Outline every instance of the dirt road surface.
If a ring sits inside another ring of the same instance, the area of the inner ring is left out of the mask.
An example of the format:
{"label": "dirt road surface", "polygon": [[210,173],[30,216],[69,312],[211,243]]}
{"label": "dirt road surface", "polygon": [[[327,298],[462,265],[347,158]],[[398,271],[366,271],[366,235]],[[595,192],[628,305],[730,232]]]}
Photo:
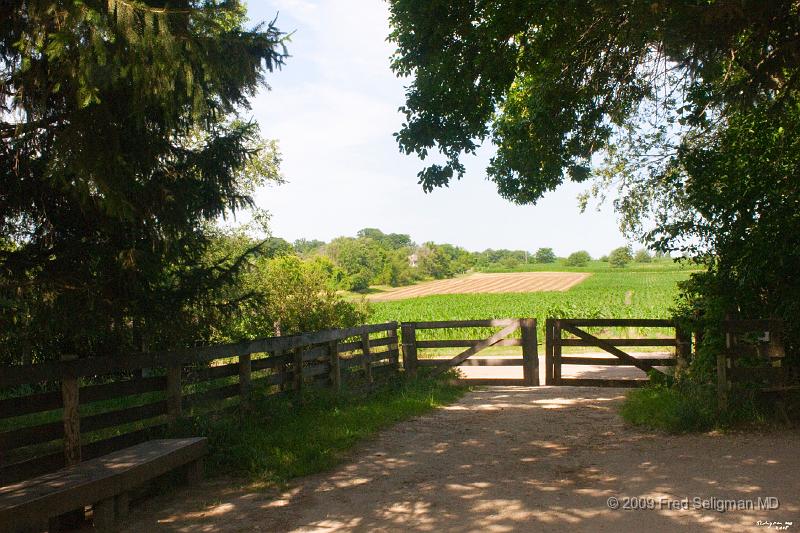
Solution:
{"label": "dirt road surface", "polygon": [[[763,433],[706,434],[670,436],[628,427],[615,412],[625,392],[618,389],[563,387],[492,387],[469,393],[458,403],[395,426],[354,450],[350,459],[331,472],[296,480],[284,493],[257,492],[229,479],[214,479],[147,501],[133,511],[125,531],[388,531],[453,532],[566,531],[775,531],[778,523],[794,522],[786,531],[800,530],[800,431],[789,429]],[[721,507],[758,502],[757,498],[777,497],[778,510],[704,509],[695,506]],[[640,510],[612,510],[607,503],[613,496],[622,506],[628,498],[643,498],[642,504],[661,508]]]}

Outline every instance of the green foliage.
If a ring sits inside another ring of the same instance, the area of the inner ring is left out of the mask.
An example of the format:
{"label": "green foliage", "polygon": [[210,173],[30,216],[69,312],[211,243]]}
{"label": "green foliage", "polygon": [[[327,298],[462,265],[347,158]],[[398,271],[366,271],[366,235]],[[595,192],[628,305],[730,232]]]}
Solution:
{"label": "green foliage", "polygon": [[575,267],[580,267],[585,266],[591,261],[591,257],[589,253],[585,251],[577,251],[569,255],[565,261],[565,265]]}
{"label": "green foliage", "polygon": [[307,255],[318,251],[325,245],[324,241],[313,239],[310,240],[302,238],[294,241],[292,245],[296,253],[303,255]]}
{"label": "green foliage", "polygon": [[[727,4],[718,2],[674,4],[665,3],[517,2],[511,0],[466,4],[438,0],[428,1],[423,9],[413,0],[390,1],[391,40],[398,46],[391,66],[398,75],[412,77],[402,109],[407,119],[397,137],[401,150],[425,159],[434,148],[446,158],[446,163],[428,166],[418,174],[424,189],[442,186],[465,173],[460,155],[472,153],[489,136],[498,149],[487,170],[502,196],[519,203],[532,203],[567,178],[579,182],[588,179],[591,156],[609,144],[616,128],[636,124],[643,103],[654,102],[664,127],[685,126],[686,139],[702,132],[709,119],[733,106],[748,106],[757,98],[778,98],[777,94],[800,83],[791,73],[800,62],[793,48],[800,24],[793,1],[749,2],[746,9],[731,10]],[[620,32],[620,21],[626,21],[625,31]],[[665,117],[667,108],[676,112]]]}
{"label": "green foliage", "polygon": [[364,396],[356,393],[335,394],[328,391],[306,392],[300,402],[287,398],[256,396],[252,409],[238,417],[229,415],[221,417],[196,417],[174,433],[178,435],[209,436],[210,453],[208,464],[213,474],[241,473],[249,476],[255,481],[269,485],[282,484],[292,478],[327,470],[343,459],[346,452],[356,444],[380,430],[395,423],[456,401],[466,390],[445,381],[427,378],[411,380],[397,377]]}
{"label": "green foliage", "polygon": [[[409,0],[391,0],[391,38],[398,47],[391,66],[400,75],[412,78],[403,109],[406,119],[397,139],[402,151],[424,158],[438,150],[446,162],[423,169],[417,177],[426,191],[463,176],[462,154],[470,154],[489,136],[498,149],[487,170],[502,196],[519,203],[532,203],[567,179],[578,182],[595,179],[584,199],[613,192],[624,230],[660,253],[683,252],[710,271],[686,287],[691,312],[684,317],[706,332],[708,358],[713,357],[720,319],[727,315],[745,318],[778,317],[786,321],[787,364],[796,366],[800,345],[800,253],[800,193],[796,184],[800,169],[800,58],[796,47],[800,23],[796,1],[747,2],[735,10],[726,2],[653,3],[649,2],[516,2],[509,0],[461,4],[439,0],[426,2],[424,9]],[[631,260],[622,251],[609,256],[609,262],[621,267]],[[595,156],[603,155],[604,163],[592,173],[588,167]]]}
{"label": "green foliage", "polygon": [[[685,172],[692,177],[685,187],[686,200],[699,211],[700,217],[687,212],[673,228],[667,227],[652,233],[664,250],[686,233],[693,235],[700,246],[688,251],[698,255],[711,274],[687,289],[687,299],[694,299],[697,314],[710,314],[703,324],[713,334],[712,318],[727,315],[744,318],[781,317],[786,324],[784,338],[789,364],[799,364],[796,354],[800,343],[800,284],[796,273],[800,267],[800,212],[797,208],[800,192],[796,186],[796,178],[800,173],[800,104],[797,99],[793,105],[778,109],[766,105],[750,112],[733,114],[711,142],[686,146]],[[705,235],[714,235],[713,249],[709,250],[700,239]]]}
{"label": "green foliage", "polygon": [[682,433],[742,427],[746,428],[761,427],[776,422],[774,408],[751,389],[737,389],[730,396],[729,410],[721,412],[717,410],[716,389],[714,384],[685,379],[671,383],[657,383],[629,392],[620,410],[622,417],[631,424],[672,433]]}
{"label": "green foliage", "polygon": [[265,74],[284,63],[283,35],[272,25],[245,30],[246,16],[241,2],[185,1],[178,7],[151,7],[147,2],[108,2],[26,1],[0,4],[0,190],[0,236],[9,245],[0,247],[0,362],[35,362],[71,352],[84,356],[121,354],[148,346],[152,349],[194,345],[199,340],[193,325],[199,309],[214,307],[208,296],[233,283],[246,260],[234,257],[223,266],[204,263],[210,243],[210,222],[252,205],[250,194],[264,180],[280,181],[276,144],[261,139],[256,124],[240,119],[239,113],[248,109],[248,100],[263,83]]}
{"label": "green foliage", "polygon": [[427,243],[417,250],[418,258],[418,267],[424,275],[437,279],[442,279],[452,277],[453,273],[450,263],[451,263],[450,257],[438,246],[433,243]]}
{"label": "green foliage", "polygon": [[633,259],[630,248],[628,247],[620,247],[611,251],[608,258],[609,263],[614,267],[622,268],[628,265]]}
{"label": "green foliage", "polygon": [[[304,260],[294,254],[280,254],[276,256],[263,244],[274,239],[258,242],[249,237],[243,229],[222,231],[218,229],[202,262],[210,268],[213,266],[222,270],[229,270],[234,262],[241,263],[232,282],[221,286],[207,293],[204,301],[186,310],[192,318],[191,338],[208,343],[236,342],[240,340],[298,333],[338,327],[348,327],[363,323],[368,313],[364,303],[346,300],[337,291],[345,275],[328,258],[320,257]],[[164,324],[164,335],[174,324],[168,322]]]}
{"label": "green foliage", "polygon": [[642,248],[637,251],[634,256],[634,261],[641,263],[647,263],[652,262],[653,258],[647,249]]}
{"label": "green foliage", "polygon": [[382,247],[391,250],[395,250],[406,249],[413,246],[413,243],[409,235],[405,234],[399,234],[395,233],[385,234],[380,230],[376,228],[365,228],[358,231],[357,236],[364,239],[371,239],[377,243]]}
{"label": "green foliage", "polygon": [[554,263],[557,259],[555,254],[551,248],[539,248],[535,254],[535,261],[538,263]]}
{"label": "green foliage", "polygon": [[680,433],[711,430],[720,425],[715,409],[716,399],[714,387],[670,387],[663,385],[652,385],[629,392],[619,412],[628,423],[673,433]]}
{"label": "green foliage", "polygon": [[330,242],[325,249],[330,258],[345,272],[349,279],[349,286],[351,290],[359,291],[367,289],[373,281],[383,270],[387,255],[386,251],[373,240],[369,238],[356,238],[340,237]]}

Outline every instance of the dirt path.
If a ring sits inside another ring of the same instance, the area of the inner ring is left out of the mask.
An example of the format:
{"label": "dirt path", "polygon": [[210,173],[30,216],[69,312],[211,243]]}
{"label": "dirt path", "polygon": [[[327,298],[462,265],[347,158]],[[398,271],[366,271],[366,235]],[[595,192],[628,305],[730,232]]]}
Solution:
{"label": "dirt path", "polygon": [[[298,480],[284,495],[249,491],[228,480],[214,480],[150,500],[133,512],[126,531],[148,531],[159,528],[178,531],[530,531],[535,530],[576,531],[770,530],[756,521],[793,522],[788,531],[800,529],[800,432],[791,430],[760,434],[668,436],[628,428],[614,411],[624,392],[616,389],[496,387],[470,393],[456,404],[391,428],[354,452],[353,459],[331,472]],[[697,498],[740,499],[777,496],[781,508],[769,511],[659,510],[610,510],[606,504],[610,496],[677,500]]]}

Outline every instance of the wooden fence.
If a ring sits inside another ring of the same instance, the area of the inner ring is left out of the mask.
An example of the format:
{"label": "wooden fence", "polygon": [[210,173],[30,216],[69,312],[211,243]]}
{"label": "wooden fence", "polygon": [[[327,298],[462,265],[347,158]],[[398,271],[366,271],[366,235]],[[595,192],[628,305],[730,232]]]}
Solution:
{"label": "wooden fence", "polygon": [[[545,385],[601,386],[614,387],[634,387],[643,385],[648,382],[646,373],[658,367],[673,366],[688,360],[691,349],[691,335],[680,328],[674,321],[654,319],[547,319],[545,326],[546,345],[545,352]],[[562,365],[631,366],[643,370],[642,379],[622,379],[566,378],[562,377]],[[585,330],[589,327],[596,328],[665,328],[672,331],[670,336],[639,338],[601,338]],[[618,347],[674,347],[674,354],[667,357],[652,357],[632,356]],[[608,353],[608,357],[585,356],[580,354],[562,354],[562,347],[596,347]]]}
{"label": "wooden fence", "polygon": [[88,358],[63,357],[61,361],[25,366],[4,367],[0,376],[0,389],[6,397],[0,399],[0,485],[10,483],[132,445],[162,433],[183,415],[222,410],[247,400],[254,394],[270,394],[300,390],[306,386],[319,385],[340,388],[349,376],[358,375],[372,382],[374,372],[397,369],[399,357],[397,323],[379,324],[176,351],[138,354],[124,357]]}
{"label": "wooden fence", "polygon": [[[539,373],[537,345],[536,319],[530,318],[500,319],[412,322],[402,322],[402,338],[405,370],[413,375],[418,367],[434,367],[441,370],[461,366],[523,366],[523,379],[465,379],[466,383],[477,385],[539,385]],[[488,328],[486,327],[503,328],[487,338],[477,339],[419,340],[416,335],[419,330],[457,328]],[[479,352],[493,346],[521,346],[522,357],[507,357],[471,358]],[[418,358],[418,349],[467,348],[456,356],[445,358]],[[522,338],[507,338],[519,330]]]}

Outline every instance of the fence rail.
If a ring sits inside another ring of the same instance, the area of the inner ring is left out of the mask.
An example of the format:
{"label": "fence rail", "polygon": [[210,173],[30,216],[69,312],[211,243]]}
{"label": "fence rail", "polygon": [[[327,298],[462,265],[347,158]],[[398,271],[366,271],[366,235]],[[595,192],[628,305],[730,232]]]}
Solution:
{"label": "fence rail", "polygon": [[[537,345],[536,320],[531,318],[512,319],[463,320],[445,321],[403,322],[402,327],[404,369],[413,375],[418,367],[432,367],[441,370],[452,367],[469,366],[523,366],[523,379],[501,379],[493,378],[481,379],[471,378],[464,380],[470,384],[501,385],[539,385]],[[443,340],[417,340],[418,330],[456,328],[489,328],[504,328],[488,338]],[[477,353],[487,348],[498,346],[518,346],[522,348],[522,358],[495,357],[483,359],[471,358]],[[428,349],[451,348],[468,348],[453,358],[419,359],[418,349]],[[506,338],[517,331],[521,331],[521,338]]]}
{"label": "fence rail", "polygon": [[0,484],[7,484],[135,444],[163,432],[184,414],[219,411],[248,400],[254,393],[267,394],[300,390],[306,386],[330,386],[339,389],[350,376],[360,376],[372,382],[374,372],[397,369],[399,361],[397,322],[385,323],[175,351],[137,354],[112,358],[85,358],[65,357],[60,361],[24,366],[6,366],[0,374],[0,388],[26,391],[0,400]]}
{"label": "fence rail", "polygon": [[[634,387],[643,385],[649,381],[645,373],[656,367],[674,366],[688,359],[691,348],[691,335],[683,330],[675,321],[659,319],[547,319],[545,326],[545,384],[550,385],[595,386],[610,387]],[[623,366],[633,366],[643,371],[641,379],[562,378],[562,365]],[[601,338],[586,331],[589,327],[602,328],[628,327],[633,328],[663,328],[672,330],[670,337],[626,338]],[[618,347],[675,347],[675,355],[668,357],[652,357],[632,356]],[[563,355],[562,347],[595,347],[607,352],[608,357],[589,357],[576,354]]]}

